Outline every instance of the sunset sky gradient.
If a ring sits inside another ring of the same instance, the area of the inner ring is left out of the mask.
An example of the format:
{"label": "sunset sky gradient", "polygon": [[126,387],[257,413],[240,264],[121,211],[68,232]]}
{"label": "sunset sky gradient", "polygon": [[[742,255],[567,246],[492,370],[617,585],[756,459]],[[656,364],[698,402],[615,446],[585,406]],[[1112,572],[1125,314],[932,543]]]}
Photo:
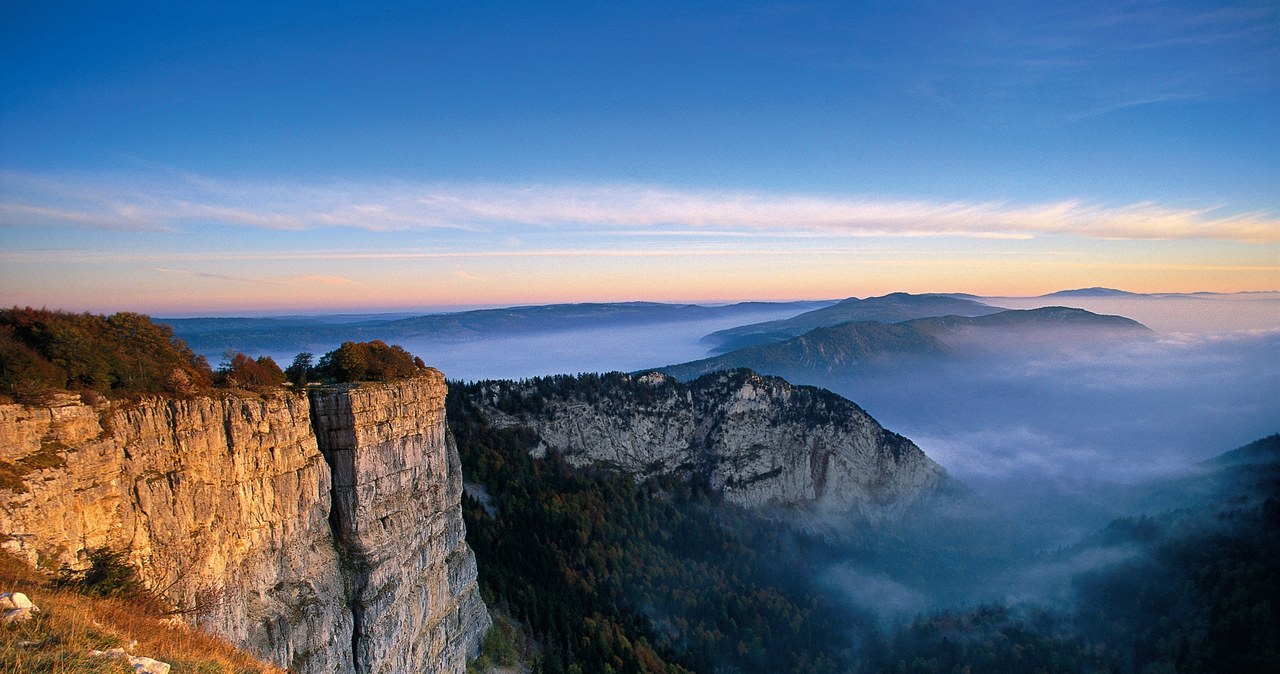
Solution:
{"label": "sunset sky gradient", "polygon": [[1030,295],[1071,287],[1106,286],[1141,292],[1280,290],[1280,5],[1265,2],[1158,2],[826,3],[359,3],[60,3],[4,3],[0,17],[0,304],[175,314],[390,310],[571,301],[805,299],[872,295],[895,291]]}

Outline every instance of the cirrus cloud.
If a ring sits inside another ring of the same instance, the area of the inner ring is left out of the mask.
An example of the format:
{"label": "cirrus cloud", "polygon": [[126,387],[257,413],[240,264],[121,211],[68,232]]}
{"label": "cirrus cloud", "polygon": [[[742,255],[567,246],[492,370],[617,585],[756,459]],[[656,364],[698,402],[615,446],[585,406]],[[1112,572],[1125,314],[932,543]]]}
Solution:
{"label": "cirrus cloud", "polygon": [[447,229],[490,231],[513,227],[607,228],[622,231],[659,227],[674,231],[727,232],[767,232],[774,235],[933,236],[1024,238],[1058,235],[1103,239],[1193,239],[1273,243],[1280,240],[1280,217],[1269,211],[1234,213],[1219,205],[1188,207],[1144,201],[1115,205],[1071,199],[1033,203],[908,199],[871,196],[820,195],[738,190],[706,190],[631,184],[416,184],[400,182],[314,182],[226,181],[179,175],[130,177],[96,176],[57,177],[0,173],[0,226],[78,227],[115,230],[168,231],[211,225],[280,230],[351,227],[372,231]]}

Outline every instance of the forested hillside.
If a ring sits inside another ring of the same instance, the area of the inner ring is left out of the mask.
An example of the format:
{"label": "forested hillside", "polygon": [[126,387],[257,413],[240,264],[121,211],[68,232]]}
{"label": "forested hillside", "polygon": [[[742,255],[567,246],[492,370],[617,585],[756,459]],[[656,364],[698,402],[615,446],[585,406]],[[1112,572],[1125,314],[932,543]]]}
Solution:
{"label": "forested hillside", "polygon": [[482,590],[489,604],[512,615],[539,649],[532,659],[537,672],[1193,672],[1276,671],[1280,585],[1272,561],[1280,557],[1280,502],[1276,497],[1276,463],[1248,463],[1249,478],[1215,477],[1230,489],[1216,495],[1213,507],[1119,520],[1081,543],[1032,556],[1023,572],[1068,565],[1102,550],[1110,561],[1083,567],[1072,576],[1069,603],[993,603],[930,609],[906,620],[877,620],[876,595],[860,604],[833,590],[828,571],[842,559],[911,567],[903,578],[962,573],[990,560],[991,550],[957,544],[963,537],[926,542],[903,531],[868,530],[834,540],[766,520],[722,502],[708,486],[663,476],[638,482],[627,474],[571,467],[553,452],[538,460],[528,454],[540,441],[528,429],[494,429],[455,385],[451,390],[448,413],[472,496],[463,499],[469,542],[476,551]]}
{"label": "forested hillside", "polygon": [[529,458],[537,437],[523,429],[493,429],[455,389],[451,391],[448,414],[463,463],[466,479],[484,488],[486,499],[464,498],[469,543],[477,553],[482,591],[488,602],[518,619],[542,646],[539,672],[845,672],[857,664],[847,630],[859,618],[820,593],[812,581],[817,571],[789,545],[786,531],[721,504],[711,488],[679,478],[654,478],[638,484],[627,474],[572,469],[553,453],[542,459]]}

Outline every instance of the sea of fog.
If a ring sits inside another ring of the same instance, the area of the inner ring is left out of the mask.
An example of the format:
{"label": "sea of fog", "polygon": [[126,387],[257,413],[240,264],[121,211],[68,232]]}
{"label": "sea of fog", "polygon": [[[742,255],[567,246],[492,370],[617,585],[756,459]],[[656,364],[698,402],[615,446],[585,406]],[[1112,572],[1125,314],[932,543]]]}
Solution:
{"label": "sea of fog", "polygon": [[468,340],[444,339],[397,339],[398,343],[453,380],[516,379],[558,374],[588,372],[631,371],[702,358],[707,355],[708,345],[699,340],[713,332],[749,323],[789,318],[799,311],[773,309],[755,313],[705,320],[662,323],[618,328],[573,330],[509,336],[478,337]]}
{"label": "sea of fog", "polygon": [[[953,534],[967,527],[989,547],[1006,547],[987,575],[953,583],[941,569],[928,588],[896,577],[890,564],[846,562],[833,569],[831,581],[875,579],[849,587],[894,587],[904,611],[963,601],[1005,600],[1061,594],[1078,566],[1109,561],[1087,557],[1046,567],[1008,561],[1022,554],[1066,546],[1096,531],[1114,517],[1130,514],[1132,485],[1191,474],[1199,462],[1280,430],[1280,317],[1267,314],[1278,305],[1272,302],[1219,300],[1086,302],[1093,310],[1124,309],[1169,329],[1151,341],[1034,351],[1016,350],[925,368],[907,368],[867,375],[795,381],[827,387],[858,403],[886,427],[909,437],[971,491],[970,510],[949,524]],[[645,369],[709,356],[703,335],[744,321],[732,319],[612,330],[595,330],[460,342],[409,343],[405,346],[456,379],[515,378],[557,373]],[[1242,329],[1216,330],[1205,314]]]}
{"label": "sea of fog", "polygon": [[[823,582],[862,608],[874,607],[885,619],[900,620],[926,609],[991,601],[1050,601],[1069,596],[1071,579],[1082,570],[1112,563],[1121,551],[1084,550],[1073,556],[1048,560],[1040,553],[1075,544],[1117,516],[1132,514],[1140,485],[1195,473],[1199,462],[1280,430],[1280,300],[1273,294],[1226,298],[1015,301],[992,299],[991,304],[1021,308],[1055,303],[1129,316],[1153,326],[1159,334],[1155,340],[1035,351],[1012,349],[967,360],[843,377],[820,377],[798,382],[825,386],[855,401],[888,428],[909,437],[968,488],[971,498],[920,528],[908,554],[940,559],[925,576],[908,577],[900,570],[913,567],[894,557],[834,559]],[[399,340],[402,345],[453,379],[519,378],[562,373],[639,370],[707,357],[709,345],[701,339],[711,332],[758,320],[784,318],[775,311],[766,315],[632,327],[458,340]],[[945,545],[989,552],[985,565],[947,566]]]}
{"label": "sea of fog", "polygon": [[[1003,355],[917,369],[903,369],[854,377],[817,377],[796,383],[821,385],[854,400],[887,427],[911,438],[953,475],[971,485],[1046,482],[1066,491],[1099,481],[1126,483],[1183,472],[1200,460],[1280,430],[1280,301],[1274,293],[1201,299],[1058,299],[1054,302],[1102,311],[1125,309],[1127,314],[1179,332],[1162,331],[1154,341],[1021,353],[1012,349]],[[783,318],[790,314],[773,309],[754,315],[617,328],[457,339],[399,339],[403,346],[455,380],[514,379],[563,373],[632,371],[710,356],[704,336],[715,331],[755,321]],[[1217,330],[1211,320],[1248,329]],[[1016,304],[1005,299],[988,299],[993,304]]]}

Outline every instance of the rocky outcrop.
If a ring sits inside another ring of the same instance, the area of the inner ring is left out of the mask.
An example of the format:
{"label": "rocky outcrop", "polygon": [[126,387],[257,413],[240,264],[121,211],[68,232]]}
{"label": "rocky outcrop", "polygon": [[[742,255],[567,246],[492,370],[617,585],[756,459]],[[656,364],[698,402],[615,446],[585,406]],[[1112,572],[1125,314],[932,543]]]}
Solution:
{"label": "rocky outcrop", "polygon": [[311,393],[318,442],[333,470],[333,529],[345,570],[347,599],[354,615],[353,651],[356,671],[376,674],[464,671],[467,658],[476,653],[490,620],[479,594],[475,557],[465,543],[461,509],[462,479],[457,450],[447,432],[444,407],[447,390],[442,376],[435,372],[408,385],[402,382],[315,391]]}
{"label": "rocky outcrop", "polygon": [[[328,464],[313,429],[313,405],[307,395],[283,392],[251,397],[146,398],[133,403],[82,404],[77,396],[61,396],[45,406],[0,405],[0,545],[44,568],[84,567],[93,549],[124,550],[146,584],[183,611],[185,620],[297,673],[402,671],[399,662],[429,662],[416,671],[461,672],[487,626],[487,615],[474,589],[474,559],[463,541],[456,452],[443,433],[443,379],[436,371],[403,382],[312,393],[323,409],[351,409],[346,434],[354,440]],[[375,545],[350,546],[351,531],[364,541],[375,526],[399,543],[398,557]],[[404,628],[397,634],[371,632],[369,626],[389,621]],[[326,413],[314,415],[327,437],[335,433]],[[372,410],[383,398],[396,401],[387,410]],[[377,589],[372,595],[354,591],[357,586]]]}
{"label": "rocky outcrop", "polygon": [[144,656],[136,656],[128,653],[126,649],[117,647],[105,651],[91,650],[87,653],[91,656],[122,660],[137,674],[169,674],[172,665]]}
{"label": "rocky outcrop", "polygon": [[658,473],[685,472],[708,479],[731,502],[750,507],[777,506],[855,512],[870,520],[894,519],[931,494],[947,479],[944,471],[908,439],[884,429],[857,405],[828,391],[741,370],[708,375],[686,385],[657,372],[634,377],[620,373],[538,379],[522,382],[483,382],[466,387],[466,392],[496,426],[526,426],[536,430],[547,448],[558,451],[572,464],[606,466],[644,477]]}
{"label": "rocky outcrop", "polygon": [[280,394],[255,398],[145,399],[136,403],[89,406],[68,395],[46,407],[0,406],[0,460],[31,470],[2,498],[0,531],[8,537],[2,546],[44,567],[84,567],[90,551],[101,548],[127,552],[146,584],[186,613],[188,620],[261,656],[301,672],[351,671],[350,650],[351,619],[342,597],[337,553],[328,524],[330,473],[311,432],[310,406],[304,396]]}
{"label": "rocky outcrop", "polygon": [[11,592],[9,593],[0,593],[0,623],[23,622],[31,620],[40,610],[23,592]]}

